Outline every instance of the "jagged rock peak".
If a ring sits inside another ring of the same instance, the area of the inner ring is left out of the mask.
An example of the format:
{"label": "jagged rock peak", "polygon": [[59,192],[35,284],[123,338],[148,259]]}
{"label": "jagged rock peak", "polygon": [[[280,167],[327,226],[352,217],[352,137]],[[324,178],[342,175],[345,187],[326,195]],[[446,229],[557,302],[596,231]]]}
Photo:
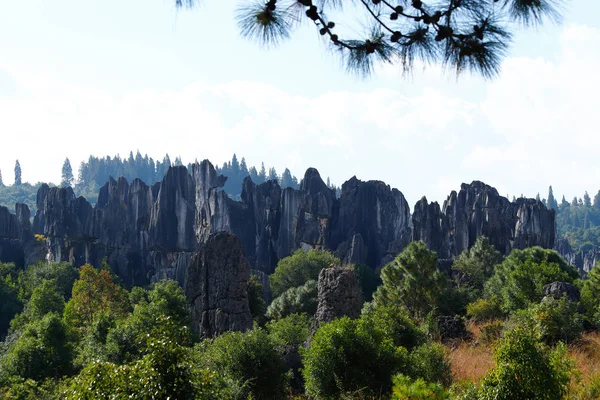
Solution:
{"label": "jagged rock peak", "polygon": [[325,183],[322,179],[317,169],[313,168],[308,168],[305,173],[303,180],[302,179],[300,190],[306,192],[310,194],[329,191],[332,191]]}

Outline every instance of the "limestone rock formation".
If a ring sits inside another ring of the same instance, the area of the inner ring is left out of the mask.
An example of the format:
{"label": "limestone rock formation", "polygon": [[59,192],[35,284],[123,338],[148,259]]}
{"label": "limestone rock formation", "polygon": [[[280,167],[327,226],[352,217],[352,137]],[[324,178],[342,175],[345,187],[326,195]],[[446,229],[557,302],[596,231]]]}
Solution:
{"label": "limestone rock formation", "polygon": [[408,204],[401,192],[380,181],[372,181],[364,182],[353,177],[342,185],[341,196],[339,200],[339,214],[334,232],[334,241],[337,248],[349,248],[339,256],[348,261],[378,267],[388,254],[394,256],[404,248],[410,240],[411,232],[409,227],[410,211]]}
{"label": "limestone rock formation", "polygon": [[[344,262],[379,267],[392,260],[412,240],[422,240],[444,260],[450,260],[474,244],[477,236],[484,234],[505,255],[513,249],[536,245],[553,249],[555,237],[554,212],[535,200],[520,199],[513,203],[500,196],[494,188],[477,181],[462,185],[460,192],[452,192],[442,207],[424,198],[417,203],[411,220],[410,210],[402,193],[379,181],[361,181],[354,176],[343,185],[340,198],[324,183],[316,169],[307,169],[299,190],[291,188],[281,189],[275,180],[256,185],[249,177],[244,181],[240,201],[234,201],[222,189],[227,178],[218,175],[214,167],[206,160],[192,166],[191,170],[181,166],[171,167],[161,182],[150,187],[140,180],[110,179],[100,190],[97,203],[94,207],[83,198],[77,198],[71,188],[52,188],[42,184],[37,195],[37,212],[31,225],[27,207],[18,206],[13,216],[5,209],[0,216],[1,258],[24,264],[43,258],[53,261],[68,261],[78,266],[88,263],[99,266],[105,258],[126,285],[142,285],[158,279],[171,278],[185,286],[191,255],[205,244],[211,234],[222,231],[234,234],[239,238],[252,269],[265,276],[273,272],[279,260],[299,249],[328,249]],[[571,256],[580,269],[590,268],[600,257],[600,252]],[[27,244],[35,233],[45,236],[46,242],[30,248]]]}
{"label": "limestone rock formation", "polygon": [[357,278],[353,270],[341,267],[334,267],[321,270],[318,281],[318,305],[315,320],[317,324],[329,322],[336,318],[347,316],[351,318],[356,318],[360,316],[362,300],[362,292]]}
{"label": "limestone rock formation", "polygon": [[212,337],[227,331],[243,331],[252,328],[252,317],[250,311],[247,290],[247,284],[250,274],[250,266],[245,257],[241,243],[236,236],[222,232],[211,235],[200,251],[193,256],[189,264],[185,293],[192,310],[193,329],[199,333],[201,337]]}
{"label": "limestone rock formation", "polygon": [[444,203],[440,214],[435,203],[429,205],[424,198],[416,205],[413,217],[413,240],[422,240],[443,259],[456,256],[473,245],[479,236],[484,235],[488,237],[491,244],[504,254],[508,254],[513,248],[521,249],[533,246],[540,246],[546,248],[554,248],[556,236],[555,211],[547,208],[538,200],[530,199],[519,199],[514,203],[499,195],[496,189],[481,182],[475,181],[470,184],[462,184],[460,192],[453,191]]}
{"label": "limestone rock formation", "polygon": [[451,255],[450,231],[447,216],[441,212],[438,202],[429,203],[424,196],[420,201],[416,203],[412,218],[413,224],[412,241],[422,241],[426,244],[428,248],[437,252],[439,258],[449,258]]}
{"label": "limestone rock formation", "polygon": [[17,215],[11,213],[7,207],[0,206],[0,262],[14,262],[19,266],[23,266],[25,261],[24,245],[21,239],[22,232]]}
{"label": "limestone rock formation", "polygon": [[580,292],[578,288],[572,284],[565,282],[554,282],[543,286],[543,292],[544,296],[550,296],[559,299],[564,295],[570,300],[576,302],[580,301]]}
{"label": "limestone rock formation", "polygon": [[585,277],[600,261],[600,247],[596,246],[593,247],[584,251],[574,251],[566,238],[561,238],[557,244],[556,249],[566,262],[577,269],[582,277]]}

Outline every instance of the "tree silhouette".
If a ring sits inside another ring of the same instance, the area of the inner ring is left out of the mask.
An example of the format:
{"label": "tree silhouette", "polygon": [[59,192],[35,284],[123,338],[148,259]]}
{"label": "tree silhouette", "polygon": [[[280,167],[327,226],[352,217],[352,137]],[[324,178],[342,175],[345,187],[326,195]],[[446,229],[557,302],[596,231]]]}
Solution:
{"label": "tree silhouette", "polygon": [[22,185],[21,174],[22,173],[20,164],[18,160],[16,160],[15,165],[14,171],[15,175],[14,184],[17,185]]}
{"label": "tree silhouette", "polygon": [[3,179],[2,178],[2,173],[0,169],[0,187],[4,187]]}
{"label": "tree silhouette", "polygon": [[64,187],[72,186],[74,181],[74,178],[72,168],[70,162],[68,158],[66,158],[62,167],[61,178],[61,186]]}
{"label": "tree silhouette", "polygon": [[[312,22],[320,35],[326,38],[332,49],[340,53],[349,71],[364,75],[372,73],[375,63],[401,64],[405,73],[412,70],[416,61],[437,62],[459,74],[467,70],[491,79],[498,74],[501,62],[511,41],[510,23],[516,22],[526,26],[541,24],[546,19],[559,21],[565,0],[345,0],[245,0],[240,2],[236,17],[242,36],[257,40],[265,46],[273,46],[290,37],[294,29],[304,20]],[[349,25],[350,20],[370,22],[363,37],[355,39],[345,38],[331,18],[332,13],[341,18],[340,25]],[[194,7],[199,0],[175,0],[176,7]]]}

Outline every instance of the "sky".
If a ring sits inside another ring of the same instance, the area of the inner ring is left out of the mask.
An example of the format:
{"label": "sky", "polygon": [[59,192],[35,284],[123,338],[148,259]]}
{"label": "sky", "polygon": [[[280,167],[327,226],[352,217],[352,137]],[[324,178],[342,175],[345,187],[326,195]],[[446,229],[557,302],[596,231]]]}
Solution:
{"label": "sky", "polygon": [[312,26],[300,27],[289,41],[269,50],[241,37],[233,17],[237,1],[206,0],[194,11],[176,11],[173,0],[32,0],[24,1],[0,1],[0,166],[5,184],[12,184],[15,159],[20,159],[24,181],[59,181],[62,163],[67,156],[75,169],[88,155],[126,157],[132,149],[161,160],[165,153],[186,163],[207,158],[219,165],[235,153],[250,165],[274,166],[281,173],[286,166],[300,178],[308,167],[314,167],[338,186],[354,175],[363,180],[381,180],[403,192],[411,206],[422,197],[442,202],[452,190],[459,190],[461,183],[481,180],[497,188],[501,195],[534,197],[538,192],[545,198],[551,184],[557,197],[581,197],[586,190],[593,196],[600,188],[600,74],[600,22],[594,17],[600,13],[600,3],[592,0],[573,0],[568,3],[562,23],[518,30],[499,77],[489,81],[471,75],[456,76],[433,65],[405,77],[398,66],[384,66],[366,80],[347,73],[336,56],[327,51]]}

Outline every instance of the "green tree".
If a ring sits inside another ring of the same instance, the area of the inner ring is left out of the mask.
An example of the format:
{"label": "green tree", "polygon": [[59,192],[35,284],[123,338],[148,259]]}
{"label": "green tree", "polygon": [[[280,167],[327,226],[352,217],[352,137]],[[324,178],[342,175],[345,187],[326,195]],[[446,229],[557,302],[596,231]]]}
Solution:
{"label": "green tree", "polygon": [[468,293],[468,297],[469,301],[473,301],[480,297],[484,288],[484,284],[494,273],[495,266],[501,263],[503,258],[502,255],[494,246],[490,245],[488,238],[484,236],[479,236],[472,247],[462,252],[455,260],[452,269],[458,273],[455,276],[455,283],[459,289],[464,288]]}
{"label": "green tree", "polygon": [[421,378],[415,380],[403,374],[399,374],[393,377],[393,386],[391,400],[441,400],[450,399],[450,393],[447,392],[442,385],[428,382]]}
{"label": "green tree", "polygon": [[573,362],[566,358],[566,346],[559,346],[556,350],[551,351],[538,343],[533,335],[522,329],[518,328],[505,335],[495,353],[496,366],[484,378],[478,399],[498,399],[525,400],[533,399],[550,400],[560,400],[566,397],[571,375],[574,368]]}
{"label": "green tree", "polygon": [[276,342],[282,345],[293,345],[298,346],[304,343],[309,338],[311,319],[307,314],[299,314],[295,313],[276,321],[271,321],[266,324],[266,329]]}
{"label": "green tree", "polygon": [[64,297],[60,293],[54,280],[44,280],[41,285],[40,285],[34,289],[30,298],[25,307],[24,313],[26,316],[28,321],[34,321],[42,318],[49,313],[55,313],[58,315],[62,315],[65,305]]}
{"label": "green tree", "polygon": [[[244,1],[236,13],[242,36],[256,39],[265,45],[274,45],[287,38],[302,19],[312,21],[319,34],[327,38],[332,48],[341,54],[349,70],[362,74],[369,74],[373,69],[375,63],[401,64],[405,72],[411,71],[417,59],[426,62],[437,61],[459,73],[469,70],[490,78],[498,73],[502,57],[506,51],[511,39],[510,23],[516,21],[526,25],[541,23],[545,17],[557,20],[562,1],[524,1],[520,0],[480,1],[465,1],[458,3],[452,0],[436,1],[362,1],[356,3],[357,8],[349,7],[340,13],[346,3],[339,1],[314,1],[310,0],[282,1],[269,0],[262,2]],[[356,39],[344,38],[344,33],[330,17],[332,13],[340,18],[339,26],[350,25],[350,18],[370,21],[364,35]],[[174,0],[180,6],[195,4],[195,0]]]}
{"label": "green tree", "polygon": [[71,297],[72,288],[79,275],[78,269],[69,263],[54,263],[38,262],[38,263],[30,265],[24,270],[19,272],[17,286],[19,289],[19,296],[22,301],[27,301],[31,296],[34,289],[40,285],[46,280],[53,280],[59,293],[67,300]]}
{"label": "green tree", "polygon": [[402,307],[414,318],[423,319],[425,315],[441,306],[442,296],[446,289],[447,283],[445,276],[437,270],[437,254],[427,249],[426,245],[421,241],[410,243],[403,252],[398,255],[395,260],[386,265],[381,272],[381,276],[383,283],[376,291],[374,297],[375,302],[382,305],[389,304]]}
{"label": "green tree", "polygon": [[588,277],[583,283],[581,290],[581,304],[585,315],[588,321],[592,322],[595,326],[600,326],[600,320],[595,317],[600,312],[600,304],[597,299],[600,299],[600,262],[588,273]]}
{"label": "green tree", "polygon": [[250,308],[251,313],[255,321],[261,322],[264,318],[267,308],[265,300],[263,298],[263,287],[257,275],[251,275],[248,281],[248,297]]}
{"label": "green tree", "polygon": [[283,356],[277,348],[278,343],[263,329],[256,328],[246,332],[228,332],[212,340],[206,340],[200,343],[196,348],[200,365],[215,371],[222,375],[236,386],[242,394],[239,398],[247,398],[251,396],[258,399],[276,399],[285,397],[285,393],[288,385],[288,378],[285,369]]}
{"label": "green tree", "polygon": [[65,319],[69,325],[81,333],[85,331],[86,327],[93,323],[98,316],[103,314],[112,315],[119,317],[125,317],[129,309],[129,304],[127,292],[116,283],[114,277],[105,269],[99,271],[90,265],[85,265],[81,267],[79,279],[74,283],[72,291],[72,297],[66,306],[64,315]]}
{"label": "green tree", "polygon": [[3,182],[1,169],[0,171],[0,187],[4,187],[5,186]]}
{"label": "green tree", "polygon": [[58,378],[68,374],[71,370],[72,355],[65,328],[60,316],[55,313],[48,313],[43,318],[31,321],[24,327],[17,340],[12,343],[1,361],[6,373],[11,376],[40,380],[51,377]]}
{"label": "green tree", "polygon": [[393,305],[376,305],[373,303],[365,304],[362,317],[366,324],[380,329],[387,337],[392,339],[395,346],[401,346],[410,350],[427,342],[427,336],[423,330],[415,325],[404,309],[399,309]]}
{"label": "green tree", "polygon": [[509,313],[521,309],[525,309],[532,303],[539,303],[543,296],[542,290],[544,285],[558,281],[572,283],[578,276],[577,272],[564,261],[555,251],[538,247],[534,247],[523,250],[514,249],[501,264],[496,267],[495,274],[486,284],[486,296],[490,298],[495,295],[500,299],[502,310]]}
{"label": "green tree", "polygon": [[302,352],[304,368],[302,372],[306,383],[306,394],[315,398],[340,398],[345,394],[361,391],[367,398],[371,395],[389,393],[391,386],[391,377],[397,373],[405,371],[408,360],[408,351],[404,348],[395,346],[392,339],[388,337],[382,330],[367,324],[360,320],[353,320],[346,317],[321,325],[312,338],[309,348]]}
{"label": "green tree", "polygon": [[545,299],[539,304],[534,304],[527,309],[518,312],[516,318],[520,325],[527,328],[530,332],[534,332],[539,340],[549,345],[553,345],[560,341],[566,343],[570,343],[581,337],[583,329],[582,318],[578,311],[578,304],[564,297],[560,299],[550,297]]}
{"label": "green tree", "polygon": [[[189,328],[191,324],[191,316],[183,290],[175,281],[162,281],[155,284],[151,290],[146,290],[139,288],[134,288],[130,296],[134,312],[119,320],[119,313],[104,313],[99,316],[94,323],[95,330],[87,332],[88,348],[97,349],[101,359],[119,364],[131,362],[139,359],[148,352],[148,338],[154,338],[166,335],[180,344],[185,345],[191,343],[191,333]],[[170,321],[167,326],[161,326],[157,323],[164,320]],[[84,355],[94,353],[89,351],[83,353]],[[167,331],[168,326],[171,330]]]}
{"label": "green tree", "polygon": [[586,190],[583,199],[584,206],[589,207],[591,207],[591,199],[587,191]]}
{"label": "green tree", "polygon": [[600,189],[597,194],[594,197],[593,207],[599,210],[600,210]]}
{"label": "green tree", "polygon": [[310,280],[301,286],[289,289],[279,296],[268,306],[266,314],[267,318],[272,319],[280,319],[295,313],[305,313],[312,316],[316,313],[318,302],[318,283],[314,280]]}
{"label": "green tree", "polygon": [[178,341],[179,335],[172,336],[173,331],[186,328],[178,327],[172,319],[165,317],[155,321],[157,328],[147,335],[145,352],[141,358],[125,365],[118,365],[110,362],[94,361],[90,363],[74,378],[63,392],[61,397],[68,400],[123,399],[129,398],[144,399],[201,399],[232,398],[226,390],[225,383],[217,373],[198,366],[191,358],[190,350]]}
{"label": "green tree", "polygon": [[72,168],[70,162],[68,158],[66,158],[63,164],[61,174],[61,186],[64,187],[72,186],[74,182],[74,178]]}
{"label": "green tree", "polygon": [[319,250],[311,250],[307,252],[303,250],[299,249],[293,255],[283,258],[278,263],[274,273],[270,277],[271,289],[274,297],[279,296],[288,289],[304,285],[308,280],[317,280],[320,271],[325,268],[340,264],[340,260],[327,251]]}
{"label": "green tree", "polygon": [[14,185],[18,186],[22,184],[22,180],[21,176],[22,174],[21,167],[18,159],[15,163],[14,174],[15,178],[14,181]]}
{"label": "green tree", "polygon": [[3,278],[5,277],[0,276],[0,340],[2,340],[5,336],[12,320],[22,309],[23,305],[19,299],[17,289],[11,281],[10,277]]}

